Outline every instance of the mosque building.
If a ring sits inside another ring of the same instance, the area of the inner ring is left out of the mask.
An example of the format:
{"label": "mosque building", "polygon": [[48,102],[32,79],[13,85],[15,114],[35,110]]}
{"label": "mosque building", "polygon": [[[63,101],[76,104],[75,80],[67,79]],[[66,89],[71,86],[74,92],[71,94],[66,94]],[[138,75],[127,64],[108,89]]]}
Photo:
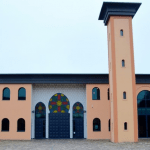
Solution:
{"label": "mosque building", "polygon": [[43,139],[66,139],[71,138],[75,139],[79,138],[92,139],[110,139],[111,142],[119,143],[120,142],[138,142],[138,138],[150,138],[150,75],[139,74],[135,74],[132,26],[132,19],[137,12],[141,4],[141,3],[104,2],[99,16],[99,20],[103,20],[106,27],[107,25],[108,48],[109,74],[0,74],[0,123],[0,140],[20,140]]}

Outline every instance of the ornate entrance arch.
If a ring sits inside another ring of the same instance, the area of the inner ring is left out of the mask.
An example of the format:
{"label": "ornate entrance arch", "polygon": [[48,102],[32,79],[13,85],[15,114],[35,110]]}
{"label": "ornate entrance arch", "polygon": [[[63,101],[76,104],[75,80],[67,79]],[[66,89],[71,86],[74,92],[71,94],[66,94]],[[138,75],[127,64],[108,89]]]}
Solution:
{"label": "ornate entrance arch", "polygon": [[60,93],[57,93],[51,97],[49,101],[49,111],[50,109],[49,118],[49,138],[70,138],[70,116],[69,112],[70,104],[68,99],[64,94]]}

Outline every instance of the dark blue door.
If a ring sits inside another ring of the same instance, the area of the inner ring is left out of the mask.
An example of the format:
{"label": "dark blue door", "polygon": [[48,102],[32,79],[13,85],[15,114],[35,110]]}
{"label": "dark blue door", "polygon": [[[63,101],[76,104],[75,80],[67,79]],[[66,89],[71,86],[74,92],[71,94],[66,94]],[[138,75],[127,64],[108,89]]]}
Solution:
{"label": "dark blue door", "polygon": [[37,119],[35,119],[35,138],[37,139],[41,139],[45,138],[45,119],[41,118]]}
{"label": "dark blue door", "polygon": [[73,109],[73,138],[84,138],[84,116],[83,105],[79,102],[78,102],[74,104]]}
{"label": "dark blue door", "polygon": [[54,139],[61,139],[70,138],[70,114],[68,113],[49,113],[49,138]]}
{"label": "dark blue door", "polygon": [[84,138],[84,129],[83,122],[83,118],[74,118],[73,121],[73,138]]}
{"label": "dark blue door", "polygon": [[41,139],[45,138],[45,133],[46,127],[45,129],[46,123],[46,110],[45,105],[41,102],[40,102],[36,105],[35,110],[35,138],[37,139]]}

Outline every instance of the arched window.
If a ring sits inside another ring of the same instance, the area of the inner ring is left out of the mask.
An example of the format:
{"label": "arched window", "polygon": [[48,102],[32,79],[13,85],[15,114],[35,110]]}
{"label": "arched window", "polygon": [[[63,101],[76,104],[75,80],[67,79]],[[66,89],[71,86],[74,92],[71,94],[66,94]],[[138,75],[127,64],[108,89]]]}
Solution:
{"label": "arched window", "polygon": [[107,92],[108,100],[110,100],[110,96],[109,87]]}
{"label": "arched window", "polygon": [[100,100],[100,89],[96,87],[92,89],[92,99],[95,100]]}
{"label": "arched window", "polygon": [[123,36],[123,30],[120,30],[120,36]]}
{"label": "arched window", "polygon": [[123,99],[126,99],[126,92],[123,92]]}
{"label": "arched window", "polygon": [[3,100],[10,100],[10,89],[8,88],[4,88],[3,91]]}
{"label": "arched window", "polygon": [[24,88],[20,88],[18,91],[18,100],[26,100],[26,89]]}
{"label": "arched window", "polygon": [[2,121],[2,131],[9,131],[9,120],[6,118],[5,117]]}
{"label": "arched window", "polygon": [[122,60],[122,67],[125,67],[125,60]]}
{"label": "arched window", "polygon": [[125,122],[124,125],[124,130],[127,130],[127,122]]}
{"label": "arched window", "polygon": [[93,131],[101,131],[101,122],[99,118],[95,118],[93,121]]}
{"label": "arched window", "polygon": [[19,120],[18,118],[17,125],[17,131],[20,132],[25,132],[25,120],[21,118]]}
{"label": "arched window", "polygon": [[108,125],[108,129],[110,132],[111,128],[110,123],[110,119],[109,118]]}
{"label": "arched window", "polygon": [[142,92],[141,90],[137,96],[138,112],[138,130],[139,138],[149,138],[150,136],[150,130],[149,126],[150,120],[149,114],[150,116],[150,91],[146,90],[143,90]]}

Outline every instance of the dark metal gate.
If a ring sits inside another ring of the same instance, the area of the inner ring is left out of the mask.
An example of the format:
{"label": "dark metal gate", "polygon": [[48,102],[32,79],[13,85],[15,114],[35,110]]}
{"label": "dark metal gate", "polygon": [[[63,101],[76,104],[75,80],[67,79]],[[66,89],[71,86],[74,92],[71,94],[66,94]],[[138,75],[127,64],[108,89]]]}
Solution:
{"label": "dark metal gate", "polygon": [[61,139],[70,138],[70,114],[68,113],[49,113],[49,138],[54,139]]}
{"label": "dark metal gate", "polygon": [[73,118],[73,138],[84,138],[84,122],[83,117],[81,118]]}

